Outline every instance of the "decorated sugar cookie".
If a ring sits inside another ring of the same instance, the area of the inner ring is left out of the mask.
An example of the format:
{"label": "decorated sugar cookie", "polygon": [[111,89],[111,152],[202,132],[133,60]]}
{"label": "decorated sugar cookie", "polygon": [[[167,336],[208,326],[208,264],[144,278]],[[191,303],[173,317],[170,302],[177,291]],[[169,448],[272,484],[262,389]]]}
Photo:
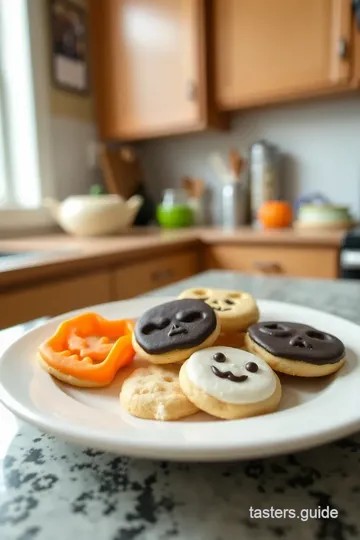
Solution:
{"label": "decorated sugar cookie", "polygon": [[259,310],[252,295],[242,291],[214,289],[206,288],[192,288],[182,292],[179,298],[193,298],[204,300],[217,314],[221,323],[221,332],[237,332],[246,330],[252,324],[258,321],[259,317]]}
{"label": "decorated sugar cookie", "polygon": [[277,376],[265,361],[246,351],[229,347],[211,347],[194,353],[182,366],[180,372],[180,384],[183,391],[189,399],[200,409],[215,416],[226,419],[242,418],[266,413],[276,410],[281,397],[281,386]]}
{"label": "decorated sugar cookie", "polygon": [[148,365],[147,367],[139,368],[134,371],[125,381],[120,392],[120,403],[124,409],[128,411],[131,415],[141,418],[164,421],[175,420],[194,414],[198,411],[197,407],[185,396],[180,387],[178,374],[179,372],[179,366],[173,365]]}
{"label": "decorated sugar cookie", "polygon": [[318,330],[311,326],[299,323],[266,321],[251,325],[245,338],[246,348],[263,358],[274,370],[291,375],[305,377],[317,377],[324,376],[337,371],[343,364],[345,360],[345,348],[343,343],[336,337],[328,333]]}
{"label": "decorated sugar cookie", "polygon": [[192,299],[183,299],[165,303],[150,309],[143,314],[136,323],[133,338],[133,346],[139,356],[155,364],[161,364],[185,361],[192,353],[200,349],[211,345],[217,337],[220,331],[220,324],[214,311],[204,301]]}
{"label": "decorated sugar cookie", "polygon": [[40,345],[38,351],[38,359],[41,366],[54,377],[73,386],[86,387],[102,387],[111,383],[119,369],[131,363],[135,355],[132,345],[132,334],[135,323],[131,320],[108,320],[95,313],[83,313],[61,323],[53,336]]}

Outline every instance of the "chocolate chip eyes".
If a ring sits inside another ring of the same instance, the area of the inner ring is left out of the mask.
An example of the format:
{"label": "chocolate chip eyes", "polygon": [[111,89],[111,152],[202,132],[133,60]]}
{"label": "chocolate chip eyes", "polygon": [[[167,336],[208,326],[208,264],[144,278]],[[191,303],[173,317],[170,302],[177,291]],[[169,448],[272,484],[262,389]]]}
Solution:
{"label": "chocolate chip eyes", "polygon": [[249,372],[254,373],[258,371],[258,365],[254,362],[248,362],[245,366],[245,367]]}
{"label": "chocolate chip eyes", "polygon": [[218,352],[213,355],[213,359],[217,362],[222,363],[226,361],[226,357],[223,353],[219,352]]}
{"label": "chocolate chip eyes", "polygon": [[235,303],[234,301],[227,299],[225,299],[225,303],[228,305],[234,305]]}
{"label": "chocolate chip eyes", "polygon": [[207,315],[199,311],[180,311],[175,316],[176,320],[185,323],[192,323],[200,320],[206,316]]}

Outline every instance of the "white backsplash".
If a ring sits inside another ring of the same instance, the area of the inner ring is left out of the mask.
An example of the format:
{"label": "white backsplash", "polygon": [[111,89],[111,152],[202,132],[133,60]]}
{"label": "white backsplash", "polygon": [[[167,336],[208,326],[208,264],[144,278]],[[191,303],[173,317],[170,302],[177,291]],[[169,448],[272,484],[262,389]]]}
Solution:
{"label": "white backsplash", "polygon": [[53,150],[53,164],[55,179],[55,185],[56,197],[62,200],[69,195],[87,193],[91,184],[90,168],[92,159],[89,155],[89,151],[96,139],[96,133],[94,124],[76,119],[67,117],[52,117],[52,124]]}
{"label": "white backsplash", "polygon": [[335,203],[348,205],[356,216],[360,217],[360,94],[358,98],[345,98],[262,109],[239,113],[233,117],[231,128],[228,132],[212,132],[173,137],[140,143],[138,147],[142,160],[147,186],[154,197],[159,198],[163,189],[179,185],[181,178],[186,175],[203,177],[211,187],[217,185],[215,175],[207,163],[207,157],[211,151],[218,151],[225,155],[230,148],[247,149],[253,141],[264,138],[276,144],[285,156],[282,174],[282,185],[283,195],[291,200],[302,194],[313,192],[321,192],[326,195]]}

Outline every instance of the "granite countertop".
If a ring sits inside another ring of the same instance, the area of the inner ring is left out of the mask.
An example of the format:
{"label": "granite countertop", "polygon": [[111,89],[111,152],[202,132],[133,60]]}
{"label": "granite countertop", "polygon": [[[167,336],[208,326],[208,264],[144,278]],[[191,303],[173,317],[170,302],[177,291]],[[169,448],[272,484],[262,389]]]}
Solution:
{"label": "granite countertop", "polygon": [[[360,434],[309,451],[261,460],[211,464],[192,464],[157,462],[125,458],[87,448],[76,447],[16,421],[12,414],[0,407],[0,540],[61,540],[74,538],[81,540],[96,538],[103,540],[230,540],[239,538],[259,540],[292,539],[347,540],[360,538],[359,494],[360,490]],[[246,276],[229,272],[211,271],[154,292],[158,295],[175,295],[185,287],[202,286],[246,289],[257,297],[292,302],[321,309],[350,319],[360,324],[360,283],[347,281],[297,280]],[[319,507],[336,509],[340,516],[336,519],[307,519],[304,512],[303,519],[251,519],[249,508],[313,510]],[[0,348],[22,333],[22,328],[0,333]]]}
{"label": "granite countertop", "polygon": [[65,234],[56,234],[22,238],[0,239],[0,252],[25,252],[23,256],[0,258],[0,288],[27,284],[31,281],[40,281],[46,278],[72,273],[87,271],[90,267],[92,271],[113,265],[117,265],[138,258],[163,254],[178,250],[204,245],[225,244],[265,245],[318,246],[339,249],[346,231],[279,229],[265,231],[248,227],[240,227],[232,231],[209,227],[169,230],[163,230],[156,227],[132,228],[116,236],[87,238],[71,237]]}

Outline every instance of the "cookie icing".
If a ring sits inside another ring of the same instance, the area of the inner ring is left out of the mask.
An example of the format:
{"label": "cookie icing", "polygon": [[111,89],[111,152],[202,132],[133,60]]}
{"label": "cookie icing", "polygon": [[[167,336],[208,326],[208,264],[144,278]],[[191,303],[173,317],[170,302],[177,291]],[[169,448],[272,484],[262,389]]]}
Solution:
{"label": "cookie icing", "polygon": [[312,364],[320,365],[336,363],[344,357],[345,351],[344,345],[339,339],[332,335],[318,330],[311,326],[299,323],[267,321],[249,326],[248,332],[251,339],[258,345],[262,347],[272,355],[279,357],[306,362]]}
{"label": "cookie icing", "polygon": [[[185,364],[187,376],[192,383],[203,390],[208,394],[222,402],[237,404],[244,404],[260,402],[267,399],[276,391],[276,378],[272,370],[264,360],[246,351],[229,347],[211,347],[193,353]],[[219,353],[225,356],[224,362]]]}
{"label": "cookie icing", "polygon": [[138,320],[135,326],[134,332],[137,343],[149,354],[161,354],[175,350],[192,348],[202,344],[215,330],[217,326],[217,321],[215,313],[206,303],[201,300],[189,299],[183,299],[165,303],[150,309],[143,314]]}

